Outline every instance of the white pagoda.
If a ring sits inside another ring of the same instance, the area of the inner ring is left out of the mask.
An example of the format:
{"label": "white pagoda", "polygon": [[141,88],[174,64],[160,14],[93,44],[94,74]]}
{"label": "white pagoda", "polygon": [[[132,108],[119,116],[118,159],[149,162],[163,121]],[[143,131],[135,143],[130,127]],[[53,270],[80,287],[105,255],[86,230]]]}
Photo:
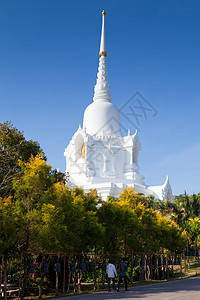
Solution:
{"label": "white pagoda", "polygon": [[118,198],[121,192],[128,187],[134,187],[136,193],[143,193],[145,196],[152,195],[161,200],[173,198],[172,191],[167,177],[165,183],[160,186],[147,186],[144,182],[144,177],[139,172],[138,158],[141,147],[137,131],[132,135],[128,132],[127,136],[122,136],[119,111],[115,105],[111,102],[110,89],[108,81],[106,58],[107,54],[106,50],[105,29],[105,11],[102,12],[102,27],[99,57],[99,65],[96,84],[94,91],[93,101],[86,109],[84,113],[83,126],[78,128],[64,152],[66,159],[66,173],[69,174],[69,186],[79,186],[83,187],[85,192],[89,192],[90,189],[96,189],[99,195],[105,200],[110,195]]}

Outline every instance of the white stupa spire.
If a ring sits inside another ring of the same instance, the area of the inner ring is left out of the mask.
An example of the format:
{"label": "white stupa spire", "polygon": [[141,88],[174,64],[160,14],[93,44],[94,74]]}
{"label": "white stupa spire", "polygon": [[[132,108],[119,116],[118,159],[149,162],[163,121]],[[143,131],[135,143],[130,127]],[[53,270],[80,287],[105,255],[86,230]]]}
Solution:
{"label": "white stupa spire", "polygon": [[94,89],[94,95],[93,99],[94,101],[99,100],[104,100],[111,101],[110,91],[110,87],[108,81],[107,69],[106,60],[107,53],[106,50],[105,29],[105,14],[106,16],[105,10],[103,10],[102,15],[102,29],[101,36],[100,49],[99,56],[100,54],[99,62],[99,66],[98,70],[97,77],[96,85]]}
{"label": "white stupa spire", "polygon": [[102,56],[107,56],[106,47],[105,31],[105,17],[106,13],[105,10],[103,10],[102,15],[102,26],[101,37],[100,50],[99,54],[100,56],[104,55]]}

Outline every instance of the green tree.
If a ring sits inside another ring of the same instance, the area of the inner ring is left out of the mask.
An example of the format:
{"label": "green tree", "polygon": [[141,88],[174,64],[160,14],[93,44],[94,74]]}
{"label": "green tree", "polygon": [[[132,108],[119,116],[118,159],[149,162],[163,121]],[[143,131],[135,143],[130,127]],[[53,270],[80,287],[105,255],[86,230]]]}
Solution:
{"label": "green tree", "polygon": [[[51,176],[51,166],[46,163],[43,153],[38,153],[35,157],[31,156],[28,162],[21,161],[20,159],[18,163],[21,171],[20,176],[15,177],[13,180],[13,188],[15,192],[15,196],[14,201],[16,209],[16,213],[19,220],[17,224],[18,232],[18,247],[23,251],[35,251],[36,249],[41,251],[43,250],[39,239],[42,222],[42,215],[41,211],[44,203],[44,195],[52,185]],[[25,289],[28,278],[27,274],[28,260],[27,256],[25,256],[24,261],[24,275],[23,286],[21,295],[22,299],[24,297]]]}
{"label": "green tree", "polygon": [[157,211],[151,206],[147,206],[143,198],[143,195],[134,193],[134,189],[128,189],[123,191],[118,201],[123,206],[129,207],[134,210],[137,216],[138,230],[136,239],[138,244],[142,246],[143,251],[157,251],[161,248],[167,248],[169,251],[176,248],[180,251],[184,249],[185,243],[185,235],[177,225],[172,221],[168,220],[164,217]]}
{"label": "green tree", "polygon": [[15,255],[15,249],[17,242],[17,226],[18,219],[15,213],[14,205],[10,196],[7,198],[0,198],[0,254],[4,254],[4,294],[6,295],[7,273],[7,263],[9,258],[11,259],[13,255],[14,253]]}
{"label": "green tree", "polygon": [[196,217],[194,218],[189,218],[188,222],[189,224],[189,230],[191,238],[191,239],[195,244],[195,249],[197,253],[198,251],[198,238],[200,234],[200,218]]}
{"label": "green tree", "polygon": [[13,182],[13,186],[15,193],[15,201],[16,211],[19,217],[20,221],[18,225],[20,229],[19,232],[20,236],[19,238],[20,244],[20,248],[25,251],[29,250],[29,247],[37,241],[37,238],[39,229],[40,217],[41,217],[40,213],[43,203],[43,198],[45,193],[51,185],[51,166],[47,165],[42,153],[38,153],[35,157],[31,157],[28,162],[19,161],[19,165],[21,169],[21,174],[20,178],[14,178]]}
{"label": "green tree", "polygon": [[200,197],[198,195],[194,194],[190,196],[189,197],[190,201],[191,205],[190,204],[192,215],[191,213],[191,217],[198,217],[200,214]]}
{"label": "green tree", "polygon": [[183,223],[187,218],[187,214],[186,210],[184,206],[184,202],[180,199],[175,199],[172,206],[173,210],[171,214],[171,219],[175,221],[178,225],[182,225]]}
{"label": "green tree", "polygon": [[8,197],[9,195],[13,195],[12,186],[12,182],[13,180],[21,170],[18,164],[19,159],[25,162],[27,162],[31,156],[31,155],[35,156],[42,151],[38,143],[39,142],[31,141],[33,140],[27,141],[22,133],[9,122],[0,123],[0,195],[3,197]]}
{"label": "green tree", "polygon": [[119,203],[110,201],[111,202],[104,202],[98,210],[98,214],[99,222],[103,225],[104,229],[104,234],[102,240],[102,250],[105,252],[116,253],[121,252],[125,254],[130,247],[136,246],[136,241],[133,234],[137,232],[137,219],[135,213],[130,209],[124,206],[122,207]]}
{"label": "green tree", "polygon": [[94,190],[86,194],[84,193],[83,189],[77,188],[71,190],[62,183],[55,183],[45,194],[45,203],[42,208],[42,224],[40,235],[41,242],[45,250],[52,249],[58,250],[59,249],[66,252],[72,252],[93,251],[97,248],[101,239],[103,229],[101,224],[98,222],[97,213],[97,208],[99,204],[99,198]]}
{"label": "green tree", "polygon": [[168,219],[169,219],[171,214],[173,210],[173,201],[169,200],[170,199],[166,199],[164,200],[156,200],[155,209],[161,212],[162,216],[164,216]]}
{"label": "green tree", "polygon": [[12,203],[11,197],[7,197],[9,198],[0,198],[0,248],[0,253],[2,254],[6,254],[10,252],[14,245],[16,240],[16,228],[17,218],[15,214],[13,202]]}
{"label": "green tree", "polygon": [[180,252],[185,248],[185,235],[176,223],[171,220],[168,220],[159,212],[154,209],[154,205],[149,205],[149,199],[144,200],[144,195],[134,193],[134,188],[129,188],[124,190],[118,199],[103,203],[101,207],[98,210],[98,216],[100,221],[105,229],[105,233],[103,241],[103,245],[111,252],[126,252],[129,250],[133,250],[137,252],[155,252],[160,250],[160,248],[165,248],[172,251],[178,250]]}

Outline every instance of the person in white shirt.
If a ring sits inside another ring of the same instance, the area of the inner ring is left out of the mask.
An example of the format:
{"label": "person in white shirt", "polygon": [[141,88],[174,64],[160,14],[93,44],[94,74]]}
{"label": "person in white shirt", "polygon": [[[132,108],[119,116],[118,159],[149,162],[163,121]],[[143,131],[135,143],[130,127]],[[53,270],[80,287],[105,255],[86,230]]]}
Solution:
{"label": "person in white shirt", "polygon": [[112,278],[113,286],[113,291],[116,291],[115,286],[115,277],[117,277],[117,273],[114,263],[113,265],[113,261],[112,258],[109,262],[109,263],[106,268],[106,272],[108,276],[108,292],[110,292],[110,286],[111,280]]}

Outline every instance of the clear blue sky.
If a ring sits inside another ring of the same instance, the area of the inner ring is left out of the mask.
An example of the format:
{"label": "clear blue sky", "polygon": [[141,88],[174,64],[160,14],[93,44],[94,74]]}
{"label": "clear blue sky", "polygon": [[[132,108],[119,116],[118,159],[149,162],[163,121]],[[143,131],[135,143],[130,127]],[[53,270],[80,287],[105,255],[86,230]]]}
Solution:
{"label": "clear blue sky", "polygon": [[[10,120],[19,130],[23,130],[26,138],[39,141],[53,167],[65,171],[65,160],[63,152],[82,120],[84,110],[92,101],[98,63],[98,58],[102,10],[106,9],[106,29],[108,74],[113,103],[119,108],[138,90],[159,113],[155,116],[149,115],[147,120],[140,118],[140,130],[139,135],[142,147],[140,154],[140,171],[145,177],[146,185],[161,185],[168,174],[175,195],[186,191],[190,194],[200,192],[200,35],[200,0],[158,0],[119,0],[102,1],[60,0],[1,0],[0,5],[0,122]],[[136,129],[125,121],[121,121],[133,131]]]}

